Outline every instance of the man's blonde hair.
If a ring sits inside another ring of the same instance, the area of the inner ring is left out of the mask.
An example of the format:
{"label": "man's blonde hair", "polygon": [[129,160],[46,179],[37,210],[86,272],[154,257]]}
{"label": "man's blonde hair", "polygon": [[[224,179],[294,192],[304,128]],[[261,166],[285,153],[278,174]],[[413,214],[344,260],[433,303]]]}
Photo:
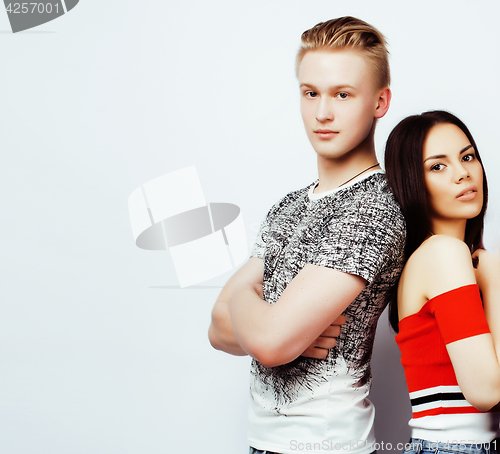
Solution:
{"label": "man's blonde hair", "polygon": [[351,49],[359,52],[367,57],[377,78],[377,87],[382,88],[390,85],[390,72],[385,38],[378,30],[369,24],[357,18],[347,16],[320,23],[303,33],[301,38],[302,42],[301,46],[297,55],[296,64],[296,69],[297,75],[300,64],[305,54],[310,51],[321,50],[330,50]]}

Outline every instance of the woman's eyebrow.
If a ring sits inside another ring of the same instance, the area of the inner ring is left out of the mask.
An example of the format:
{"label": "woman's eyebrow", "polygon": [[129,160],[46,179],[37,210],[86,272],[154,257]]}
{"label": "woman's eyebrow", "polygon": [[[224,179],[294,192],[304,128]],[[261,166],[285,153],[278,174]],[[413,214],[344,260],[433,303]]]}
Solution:
{"label": "woman's eyebrow", "polygon": [[461,154],[468,150],[468,149],[472,148],[472,146],[470,143],[469,145],[462,149],[459,154]]}
{"label": "woman's eyebrow", "polygon": [[[426,162],[427,160],[434,159],[440,159],[445,158],[448,156],[443,154],[442,154],[440,155],[434,155],[427,158],[423,161]],[[471,146],[473,145],[469,144],[459,152],[460,156],[462,154],[469,149],[473,147]]]}
{"label": "woman's eyebrow", "polygon": [[448,156],[446,155],[440,154],[442,155],[434,155],[429,157],[424,160],[425,163],[427,160],[434,159],[440,159],[445,158]]}

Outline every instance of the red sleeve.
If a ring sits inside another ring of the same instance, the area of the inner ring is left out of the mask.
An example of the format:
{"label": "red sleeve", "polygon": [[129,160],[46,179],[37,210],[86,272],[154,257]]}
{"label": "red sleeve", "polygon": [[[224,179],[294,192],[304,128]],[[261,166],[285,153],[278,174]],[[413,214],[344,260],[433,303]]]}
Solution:
{"label": "red sleeve", "polygon": [[479,291],[477,284],[473,284],[454,289],[439,295],[429,300],[430,305],[429,310],[434,316],[438,325],[442,338],[446,344],[462,339],[490,332],[486,319]]}

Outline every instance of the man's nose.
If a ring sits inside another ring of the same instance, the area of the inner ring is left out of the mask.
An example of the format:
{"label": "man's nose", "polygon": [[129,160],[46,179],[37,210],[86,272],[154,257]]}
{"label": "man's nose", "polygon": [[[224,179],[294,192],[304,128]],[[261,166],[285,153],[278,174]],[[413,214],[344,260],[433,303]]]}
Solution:
{"label": "man's nose", "polygon": [[333,101],[326,97],[322,97],[318,104],[316,115],[316,119],[320,122],[332,121],[334,119],[333,106]]}

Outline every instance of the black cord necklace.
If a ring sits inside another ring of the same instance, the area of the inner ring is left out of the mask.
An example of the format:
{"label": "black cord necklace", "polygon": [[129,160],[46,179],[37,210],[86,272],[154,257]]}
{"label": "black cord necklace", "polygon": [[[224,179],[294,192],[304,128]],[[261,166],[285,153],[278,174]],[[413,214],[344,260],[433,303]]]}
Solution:
{"label": "black cord necklace", "polygon": [[346,184],[354,179],[358,176],[367,171],[379,165],[378,161],[376,164],[369,167],[365,169],[351,178],[340,185],[337,187],[340,187]]}

